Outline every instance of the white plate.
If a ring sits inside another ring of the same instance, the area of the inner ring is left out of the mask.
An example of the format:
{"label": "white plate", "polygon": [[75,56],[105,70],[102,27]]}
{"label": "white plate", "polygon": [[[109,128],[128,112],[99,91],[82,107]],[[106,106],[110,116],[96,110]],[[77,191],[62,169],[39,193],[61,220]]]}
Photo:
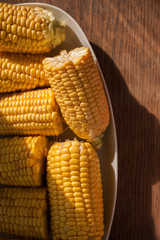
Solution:
{"label": "white plate", "polygon": [[[90,48],[93,57],[99,69],[104,85],[110,108],[111,118],[110,124],[105,133],[103,140],[103,145],[101,149],[98,153],[100,159],[102,178],[103,189],[104,201],[104,211],[105,233],[102,239],[108,240],[113,219],[115,207],[117,192],[118,170],[118,164],[117,143],[116,132],[114,118],[110,99],[106,84],[100,68],[97,59],[91,46],[87,38],[82,30],[75,20],[68,14],[64,11],[54,6],[48,4],[38,3],[23,3],[22,5],[31,5],[35,7],[41,7],[50,11],[55,15],[56,19],[60,20],[65,22],[66,26],[66,41],[60,45],[55,48],[50,55],[53,56],[52,54],[58,54],[59,50],[63,49],[70,50],[76,47],[84,46]],[[62,137],[62,140],[67,135],[69,133],[65,133]],[[73,133],[71,137],[74,137]]]}

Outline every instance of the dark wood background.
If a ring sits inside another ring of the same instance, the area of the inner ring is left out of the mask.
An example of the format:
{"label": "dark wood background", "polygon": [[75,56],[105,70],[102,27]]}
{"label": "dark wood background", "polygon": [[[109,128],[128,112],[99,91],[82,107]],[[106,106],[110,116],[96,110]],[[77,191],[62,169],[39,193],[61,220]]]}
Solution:
{"label": "dark wood background", "polygon": [[42,2],[52,4],[63,9],[67,12],[79,23],[92,45],[100,64],[106,80],[112,103],[115,117],[118,140],[119,156],[119,173],[118,194],[115,214],[110,236],[110,240],[150,240],[155,239],[155,234],[160,239],[160,177],[160,108],[160,0],[105,0],[49,0],[43,1],[37,0],[33,1],[19,0],[8,0],[7,3],[33,2]]}

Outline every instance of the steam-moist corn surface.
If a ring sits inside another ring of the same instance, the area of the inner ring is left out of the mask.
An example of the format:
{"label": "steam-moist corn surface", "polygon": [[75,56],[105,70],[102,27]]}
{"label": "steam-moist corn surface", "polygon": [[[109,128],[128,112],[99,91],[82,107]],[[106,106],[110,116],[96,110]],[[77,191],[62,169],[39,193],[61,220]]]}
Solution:
{"label": "steam-moist corn surface", "polygon": [[44,87],[49,86],[49,83],[47,78],[43,69],[42,61],[45,57],[42,55],[30,55],[3,53],[5,52],[1,53],[0,54],[0,92],[4,93],[7,92],[14,92],[18,90],[24,91],[27,90],[33,89],[37,87]]}
{"label": "steam-moist corn surface", "polygon": [[47,193],[45,188],[22,188],[0,187],[0,234],[7,234],[22,237],[31,238],[46,239],[48,235],[47,209]]}
{"label": "steam-moist corn surface", "polygon": [[5,94],[0,94],[0,135],[42,135],[49,136],[53,135],[57,136],[64,131],[64,127],[63,120],[57,103],[54,96],[53,90],[50,88],[46,89],[42,89],[23,92],[19,93]]}
{"label": "steam-moist corn surface", "polygon": [[52,239],[77,240],[91,240],[100,239],[103,234],[104,225],[103,224],[103,208],[102,187],[99,160],[96,152],[90,144],[86,142],[80,142],[76,141],[69,141],[53,144],[49,151],[47,159],[47,182],[49,194],[49,198],[51,222]]}
{"label": "steam-moist corn surface", "polygon": [[48,75],[50,84],[54,91],[56,99],[60,107],[63,116],[65,120],[71,129],[75,132],[77,136],[92,142],[99,138],[103,133],[109,124],[110,116],[108,104],[101,78],[96,65],[91,54],[89,49],[84,47],[80,47],[73,50],[68,53],[66,51],[62,51],[59,56],[44,59],[43,63],[44,65],[44,69]]}
{"label": "steam-moist corn surface", "polygon": [[46,137],[42,136],[34,137],[21,137],[1,138],[0,141],[0,184],[11,186],[41,186],[43,182],[44,182],[42,178],[45,171],[45,167],[46,159],[48,151],[49,141]]}
{"label": "steam-moist corn surface", "polygon": [[4,3],[0,3],[0,47],[1,45],[0,51],[19,53],[28,53],[35,54],[44,53],[48,52],[55,47],[65,40],[65,30],[64,23],[58,21],[51,12],[41,8],[36,7],[36,8],[31,7],[27,6],[18,6],[10,4]]}

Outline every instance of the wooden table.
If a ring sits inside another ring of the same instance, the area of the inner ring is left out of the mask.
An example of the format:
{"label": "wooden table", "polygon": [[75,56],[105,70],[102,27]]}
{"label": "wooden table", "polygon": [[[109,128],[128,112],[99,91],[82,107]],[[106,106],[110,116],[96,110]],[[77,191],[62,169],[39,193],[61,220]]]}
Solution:
{"label": "wooden table", "polygon": [[[155,239],[155,234],[160,240],[160,214],[160,142],[160,71],[160,0],[98,0],[70,0],[66,1],[58,0],[44,0],[43,2],[52,4],[63,9],[71,15],[80,25],[92,44],[100,64],[106,80],[112,103],[115,117],[118,138],[119,158],[119,175],[118,194],[115,214],[112,228],[110,236],[110,240],[150,240]],[[8,0],[7,3],[15,3],[26,2],[26,0]],[[31,0],[27,2],[40,2],[40,0]]]}

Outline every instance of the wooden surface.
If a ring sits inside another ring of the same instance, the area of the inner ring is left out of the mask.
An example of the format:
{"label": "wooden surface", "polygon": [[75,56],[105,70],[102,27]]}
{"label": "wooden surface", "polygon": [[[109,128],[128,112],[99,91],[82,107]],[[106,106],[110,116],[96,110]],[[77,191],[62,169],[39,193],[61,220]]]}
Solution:
{"label": "wooden surface", "polygon": [[[80,25],[91,42],[97,56],[106,80],[112,103],[115,117],[118,140],[119,156],[119,174],[118,195],[115,214],[112,228],[110,236],[110,240],[150,240],[155,239],[156,233],[158,239],[160,224],[160,132],[160,26],[160,0],[93,0],[50,0],[41,2],[52,4],[63,9],[71,15]],[[4,2],[11,3],[27,2],[25,0],[17,1],[12,0]]]}

